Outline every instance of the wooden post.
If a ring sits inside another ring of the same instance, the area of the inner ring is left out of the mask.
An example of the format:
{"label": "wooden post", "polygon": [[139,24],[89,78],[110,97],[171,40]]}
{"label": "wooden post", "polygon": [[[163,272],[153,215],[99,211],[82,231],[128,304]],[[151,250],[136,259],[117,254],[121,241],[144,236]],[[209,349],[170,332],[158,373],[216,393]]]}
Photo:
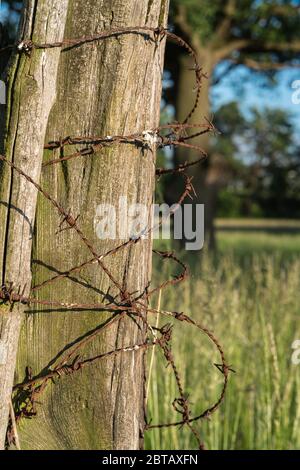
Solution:
{"label": "wooden post", "polygon": [[[2,129],[1,134],[5,140],[1,146],[6,156],[25,172],[39,182],[43,153],[43,147],[49,114],[55,99],[57,70],[61,51],[56,49],[48,50],[35,50],[30,57],[22,53],[14,57],[8,73],[7,87],[8,95],[6,109],[6,129]],[[17,174],[11,172],[10,168],[1,162],[0,175],[0,267],[2,284],[13,283],[14,288],[24,289],[25,295],[29,293],[31,282],[31,256],[37,197],[37,191],[33,186]],[[0,449],[4,446],[18,345],[19,334],[24,312],[23,306],[15,306],[11,312],[9,306],[3,304],[0,308],[0,422]],[[49,42],[62,40],[64,31],[68,0],[54,0],[50,2],[46,0],[28,0],[24,8],[20,38]]]}
{"label": "wooden post", "polygon": [[[164,55],[164,41],[156,43],[148,40],[143,34],[125,34],[67,49],[61,53],[56,84],[56,100],[49,117],[45,142],[69,136],[94,135],[126,135],[154,128],[159,124],[160,104]],[[109,358],[50,384],[39,399],[38,415],[30,420],[22,420],[19,431],[21,449],[138,449],[143,444],[144,414],[144,352],[136,351]],[[121,240],[99,240],[95,230],[97,207],[104,203],[117,208],[121,198],[126,197],[128,204],[138,203],[146,205],[150,214],[155,182],[155,149],[142,149],[134,145],[125,143],[106,148],[93,155],[78,158],[42,169],[41,185],[75,216],[81,214],[77,222],[101,255],[117,245]],[[103,312],[87,311],[67,311],[32,307],[23,324],[19,348],[16,381],[23,381],[26,366],[31,366],[34,376],[52,366],[59,358],[62,351],[103,323],[109,315]],[[64,38],[81,37],[124,26],[166,26],[169,0],[149,0],[142,2],[134,0],[88,0],[81,2],[69,1]],[[92,257],[73,229],[57,234],[60,218],[47,200],[39,196],[36,221],[30,228],[23,217],[19,216],[28,233],[32,229],[33,241],[32,269],[34,285],[59,272],[67,270]],[[98,302],[116,295],[117,291],[99,265],[93,264],[69,278],[48,286],[38,293],[40,299],[60,300],[68,302]],[[106,265],[125,290],[143,296],[151,275],[152,241],[150,237],[104,260]],[[86,357],[140,342],[145,336],[143,324],[125,316],[85,347],[81,354]],[[44,163],[54,156],[59,157],[59,152],[44,151]],[[20,59],[30,66],[36,54],[44,54],[43,50],[34,52],[33,57]],[[16,118],[16,124],[26,114],[23,108]],[[47,20],[44,16],[44,27],[47,31]],[[117,213],[117,224],[122,216]],[[4,240],[11,237],[10,231]],[[36,1],[37,6],[45,2]]]}

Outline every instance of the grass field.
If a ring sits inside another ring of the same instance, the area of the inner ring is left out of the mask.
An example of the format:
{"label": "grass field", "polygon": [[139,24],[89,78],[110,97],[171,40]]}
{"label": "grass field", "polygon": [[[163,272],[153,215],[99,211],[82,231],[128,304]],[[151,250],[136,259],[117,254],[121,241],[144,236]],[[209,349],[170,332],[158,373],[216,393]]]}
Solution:
{"label": "grass field", "polygon": [[218,246],[219,250],[222,255],[231,255],[235,258],[246,259],[252,258],[258,255],[270,255],[273,257],[281,258],[284,264],[292,258],[299,257],[300,253],[300,221],[290,220],[264,220],[256,219],[244,220],[232,219],[226,220],[218,219],[216,225],[218,228],[223,227],[224,230],[218,230]]}
{"label": "grass field", "polygon": [[[193,272],[191,278],[179,287],[171,288],[162,292],[161,307],[185,312],[214,331],[225,349],[228,361],[237,372],[231,375],[226,399],[221,408],[211,418],[196,425],[208,449],[296,449],[300,447],[300,366],[291,364],[292,342],[300,337],[300,233],[272,233],[262,230],[239,230],[218,232],[218,254],[213,257],[204,252],[201,257],[192,256]],[[174,331],[174,356],[183,378],[186,392],[190,394],[193,411],[199,413],[214,401],[220,391],[222,376],[213,364],[219,361],[218,356],[206,337],[179,323]],[[148,416],[153,422],[170,422],[178,417],[170,404],[178,394],[171,371],[166,369],[161,353],[156,351],[149,386]],[[188,429],[169,428],[164,430],[152,430],[147,433],[146,443],[147,449],[196,449],[196,442]],[[155,267],[156,282],[174,274],[170,265]],[[154,306],[159,299],[153,299]]]}

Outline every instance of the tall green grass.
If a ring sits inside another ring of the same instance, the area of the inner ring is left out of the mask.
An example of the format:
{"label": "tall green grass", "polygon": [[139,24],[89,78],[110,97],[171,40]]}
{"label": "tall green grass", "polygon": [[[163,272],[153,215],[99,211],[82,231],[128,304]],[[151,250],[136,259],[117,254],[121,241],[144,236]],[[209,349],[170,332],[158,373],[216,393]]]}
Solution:
{"label": "tall green grass", "polygon": [[[219,410],[210,419],[198,423],[197,427],[208,449],[295,449],[300,447],[300,367],[291,363],[291,344],[296,339],[300,339],[300,249],[290,249],[277,239],[277,246],[272,251],[259,249],[255,255],[255,250],[243,250],[247,260],[246,264],[239,249],[234,252],[234,244],[230,245],[226,235],[220,243],[221,252],[216,259],[204,254],[201,261],[193,255],[193,273],[191,278],[180,286],[162,292],[161,307],[165,309],[184,311],[213,331],[223,345],[228,361],[237,372],[231,375],[225,401]],[[207,338],[191,327],[180,323],[175,325],[173,347],[175,361],[182,375],[185,390],[190,396],[193,412],[197,414],[214,402],[221,390],[222,376],[213,364],[220,361],[218,355]],[[148,416],[152,423],[173,421],[179,417],[170,405],[178,394],[171,369],[167,368],[161,354],[158,349],[155,354],[149,387]],[[196,449],[196,442],[188,429],[168,428],[148,431],[146,437],[146,448],[151,449]],[[172,268],[168,265],[155,267],[156,283],[172,275]],[[247,246],[256,245],[253,238]],[[154,306],[158,299],[152,299]]]}
{"label": "tall green grass", "polygon": [[239,261],[250,259],[253,259],[253,255],[269,255],[273,258],[281,259],[283,266],[292,258],[298,257],[300,254],[300,238],[299,234],[295,233],[290,234],[286,233],[282,234],[268,233],[262,231],[250,233],[244,232],[225,232],[220,234],[219,237],[218,248],[221,254],[227,254],[232,256],[235,258],[240,257]]}

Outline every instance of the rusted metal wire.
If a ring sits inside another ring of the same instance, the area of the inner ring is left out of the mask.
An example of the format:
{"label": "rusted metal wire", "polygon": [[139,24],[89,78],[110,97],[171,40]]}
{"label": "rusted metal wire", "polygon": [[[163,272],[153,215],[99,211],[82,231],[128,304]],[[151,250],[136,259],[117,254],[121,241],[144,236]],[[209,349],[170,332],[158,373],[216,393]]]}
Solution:
{"label": "rusted metal wire", "polygon": [[[139,133],[125,136],[115,135],[117,136],[105,136],[99,137],[95,136],[67,137],[58,141],[53,141],[46,144],[44,148],[48,150],[62,149],[67,146],[80,145],[88,144],[88,146],[69,155],[64,156],[63,154],[58,158],[50,160],[43,164],[43,168],[80,157],[87,157],[97,154],[105,148],[117,144],[131,144],[143,146],[150,146],[155,145],[159,148],[169,147],[168,146],[189,148],[195,150],[202,155],[202,159],[207,157],[206,152],[198,145],[187,143],[187,141],[204,134],[211,132],[216,132],[214,127],[211,123],[200,125],[194,124],[180,124],[176,123],[163,126]],[[182,133],[189,129],[190,130],[203,129],[190,136]],[[167,130],[170,131],[166,137],[163,132]]]}
{"label": "rusted metal wire", "polygon": [[164,260],[172,260],[174,261],[183,268],[181,273],[170,280],[168,280],[159,285],[158,287],[154,288],[147,293],[147,297],[149,297],[155,293],[167,287],[168,286],[174,286],[179,283],[184,281],[189,275],[189,270],[188,266],[177,258],[173,252],[154,250],[153,251],[154,253],[158,255]]}
{"label": "rusted metal wire", "polygon": [[[200,449],[205,448],[195,424],[199,420],[207,418],[218,409],[224,399],[227,386],[229,372],[233,371],[227,363],[224,352],[218,340],[212,332],[183,313],[152,309],[148,306],[148,300],[155,292],[184,281],[188,275],[188,267],[171,252],[153,251],[164,260],[172,260],[182,268],[182,272],[173,278],[150,290],[150,285],[144,294],[137,297],[127,291],[104,264],[103,260],[134,244],[140,242],[145,235],[149,234],[162,224],[163,219],[155,226],[146,227],[138,237],[130,239],[103,254],[99,254],[78,225],[79,216],[75,216],[31,178],[4,156],[0,154],[0,160],[35,187],[38,192],[51,203],[61,217],[59,232],[68,229],[74,230],[93,257],[79,265],[63,271],[39,284],[32,287],[29,297],[25,297],[23,292],[12,284],[0,286],[0,300],[12,309],[15,303],[21,303],[28,306],[39,305],[66,310],[88,310],[96,312],[110,312],[111,317],[101,325],[77,340],[68,350],[63,353],[51,368],[35,376],[28,366],[24,381],[14,386],[13,395],[16,423],[22,418],[33,418],[37,413],[38,399],[49,383],[70,374],[76,373],[88,365],[125,353],[134,353],[158,346],[162,351],[166,361],[173,371],[179,395],[173,402],[173,407],[181,418],[174,422],[153,424],[147,423],[145,429],[162,428],[176,426],[187,426],[194,436]],[[195,192],[191,178],[184,172],[187,168],[200,162],[206,157],[206,153],[197,145],[193,145],[190,140],[209,132],[217,132],[211,121],[197,125],[188,122],[198,106],[202,80],[204,76],[194,51],[185,41],[165,28],[153,28],[138,26],[109,30],[95,35],[53,43],[41,44],[26,40],[1,49],[0,53],[12,49],[29,56],[34,49],[62,48],[62,51],[97,41],[128,34],[138,34],[155,43],[166,38],[173,41],[186,50],[193,59],[197,91],[194,105],[183,123],[172,123],[126,136],[109,136],[99,137],[85,136],[69,137],[47,143],[44,148],[51,151],[61,149],[60,158],[52,159],[43,164],[43,168],[77,158],[95,155],[108,146],[123,144],[161,148],[168,146],[192,148],[200,154],[199,160],[188,162],[172,169],[156,168],[156,175],[160,177],[166,174],[180,174],[186,183],[183,192],[166,217],[170,217],[180,206],[187,197],[193,198]],[[215,345],[220,357],[220,364],[214,364],[223,376],[223,386],[217,401],[197,416],[192,415],[189,397],[185,394],[180,373],[176,365],[172,350],[172,325],[168,323],[160,328],[152,327],[149,321],[149,315],[159,314],[174,320],[185,323],[202,332]],[[119,294],[113,301],[94,303],[73,303],[54,300],[41,300],[33,296],[36,292],[64,278],[70,279],[86,267],[97,264],[104,271]],[[84,347],[125,315],[132,319],[138,317],[147,328],[144,342],[112,350],[87,358],[82,357]],[[64,157],[64,146],[86,145],[86,147]],[[11,426],[8,427],[7,441],[10,445],[14,440]],[[159,336],[153,333],[156,329]],[[186,133],[193,130],[192,134]]]}
{"label": "rusted metal wire", "polygon": [[29,182],[56,208],[58,212],[62,217],[59,229],[61,230],[64,223],[66,223],[70,229],[74,229],[77,233],[79,237],[96,259],[98,263],[110,279],[115,286],[122,291],[122,287],[106,267],[102,261],[102,256],[98,254],[92,244],[79,227],[77,221],[79,216],[75,217],[71,214],[70,210],[68,211],[63,208],[57,201],[37,183],[29,176],[27,175],[19,168],[7,159],[4,156],[0,155],[0,159],[10,166],[14,170],[22,176]]}
{"label": "rusted metal wire", "polygon": [[[186,322],[198,328],[210,338],[219,351],[221,359],[221,366],[220,370],[224,376],[224,385],[220,396],[216,403],[210,407],[197,417],[191,417],[187,400],[183,392],[180,377],[171,353],[171,348],[168,341],[156,340],[115,350],[90,358],[81,360],[79,355],[69,364],[64,358],[58,367],[41,377],[31,379],[24,383],[15,385],[15,390],[23,389],[34,386],[34,390],[30,390],[30,408],[35,409],[33,403],[42,392],[49,380],[54,377],[74,373],[83,367],[96,361],[105,359],[112,356],[130,351],[147,349],[148,347],[158,345],[163,350],[166,360],[172,367],[180,395],[176,402],[177,409],[181,408],[182,420],[176,422],[146,426],[147,429],[184,425],[185,424],[189,427],[199,443],[201,449],[204,445],[199,441],[197,432],[190,423],[205,418],[214,412],[222,402],[224,398],[228,380],[228,374],[230,369],[225,360],[224,353],[217,339],[208,329],[195,323],[191,318],[181,313],[161,311],[160,314],[171,316],[177,320]],[[3,301],[8,302],[12,305],[18,301],[29,305],[34,303],[56,307],[60,306],[66,309],[89,309],[99,311],[115,311],[113,322],[122,314],[129,313],[143,317],[142,311],[155,314],[155,310],[151,309],[140,300],[131,299],[129,293],[123,291],[117,284],[121,293],[121,297],[126,303],[119,304],[115,303],[83,304],[41,300],[33,298],[26,298],[20,293],[16,292],[12,286],[3,286],[0,290],[0,297]],[[46,197],[64,218],[71,227],[75,229],[81,239],[86,239],[78,227],[75,219],[67,212],[47,193],[27,175],[4,157],[0,155],[0,159],[7,164],[34,185],[39,192]],[[104,257],[117,252],[132,243],[137,243],[140,239],[130,240],[124,244],[120,245],[110,252],[100,256],[97,254],[91,259],[86,262],[52,278],[33,289],[33,291],[41,288],[47,284],[54,282],[62,277],[67,277],[70,273],[79,271],[89,264],[97,262]],[[187,267],[177,259],[173,253],[156,252],[165,259],[173,259],[184,268],[182,273],[173,280],[167,281],[147,294],[147,298],[159,289],[164,289],[167,285],[179,283],[187,277]],[[192,190],[192,184],[190,178],[185,175],[186,187],[176,206],[179,206],[185,198]],[[72,353],[67,356],[69,361],[76,351],[86,344],[86,340],[80,342]],[[148,329],[152,331],[150,324],[144,319]],[[111,279],[111,276],[106,267],[107,273]],[[90,244],[85,243],[90,250]],[[20,414],[24,416],[25,411]]]}
{"label": "rusted metal wire", "polygon": [[194,49],[183,39],[174,33],[163,27],[158,27],[156,28],[144,26],[129,26],[131,27],[116,28],[93,35],[86,36],[79,38],[64,39],[63,41],[50,43],[36,43],[27,39],[18,42],[18,43],[9,45],[0,50],[0,53],[9,51],[9,49],[18,51],[20,53],[24,53],[29,56],[34,49],[43,49],[60,48],[64,51],[74,47],[78,47],[87,44],[114,37],[131,34],[138,34],[143,36],[145,40],[153,41],[156,44],[165,38],[175,43],[186,51],[192,59],[194,64],[192,68],[195,74],[196,86],[196,93],[195,102],[191,110],[182,123],[186,124],[193,115],[197,108],[199,103],[202,81],[203,78],[207,78],[207,75],[203,71],[198,61],[197,55]]}

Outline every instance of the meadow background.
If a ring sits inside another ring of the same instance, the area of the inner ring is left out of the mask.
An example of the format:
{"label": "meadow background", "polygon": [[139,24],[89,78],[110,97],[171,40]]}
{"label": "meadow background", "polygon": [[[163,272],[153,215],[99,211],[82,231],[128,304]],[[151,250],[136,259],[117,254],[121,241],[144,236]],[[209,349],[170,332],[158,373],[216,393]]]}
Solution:
{"label": "meadow background", "polygon": [[[295,449],[300,447],[300,366],[293,365],[291,361],[293,340],[300,339],[300,223],[296,221],[240,220],[217,220],[217,225],[226,229],[217,229],[218,251],[212,254],[205,251],[199,256],[190,255],[191,277],[179,286],[162,291],[161,307],[185,312],[214,331],[224,348],[229,362],[237,373],[231,375],[225,401],[221,407],[210,419],[198,423],[197,427],[208,449]],[[206,337],[184,325],[176,324],[174,330],[174,356],[183,378],[185,389],[190,396],[194,413],[198,413],[212,403],[220,391],[222,376],[212,364],[220,359]],[[156,351],[150,377],[148,408],[148,418],[156,422],[167,422],[177,417],[170,404],[178,394],[171,370],[167,368],[161,354]],[[148,449],[197,449],[196,442],[188,429],[171,428],[149,431],[146,435],[146,445]],[[171,266],[157,263],[155,267],[155,281],[159,282],[174,274]],[[153,304],[159,302],[158,296]],[[237,230],[242,225],[243,231]]]}

